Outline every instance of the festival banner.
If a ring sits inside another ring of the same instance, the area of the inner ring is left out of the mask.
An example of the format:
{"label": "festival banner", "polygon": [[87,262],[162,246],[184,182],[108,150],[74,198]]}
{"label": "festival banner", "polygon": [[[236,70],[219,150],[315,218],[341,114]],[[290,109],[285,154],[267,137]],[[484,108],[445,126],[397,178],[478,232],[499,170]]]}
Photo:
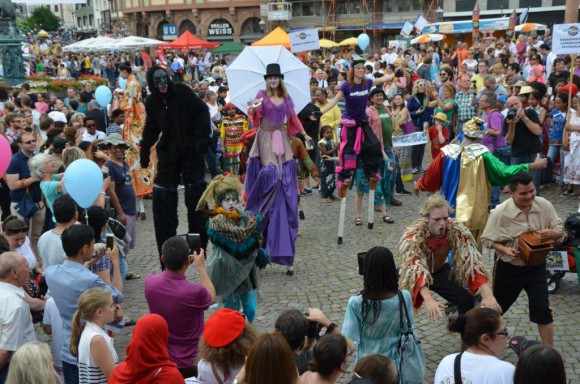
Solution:
{"label": "festival banner", "polygon": [[519,23],[517,24],[522,24],[526,23],[529,15],[529,7],[520,15],[519,19]]}
{"label": "festival banner", "polygon": [[411,35],[413,31],[413,25],[411,22],[407,21],[406,21],[403,27],[400,32],[400,35],[404,37],[407,37]]}
{"label": "festival banner", "polygon": [[427,137],[427,132],[421,131],[422,132],[417,132],[406,135],[398,136],[392,136],[393,147],[397,148],[400,147],[412,146],[416,145],[425,144],[428,142]]}
{"label": "festival banner", "polygon": [[473,29],[472,34],[473,40],[473,44],[477,44],[479,41],[479,22],[480,10],[477,1],[476,2],[473,9],[472,16]]}
{"label": "festival banner", "polygon": [[552,51],[558,55],[563,55],[567,54],[576,55],[580,53],[580,23],[573,24],[555,24],[553,27]]}
{"label": "festival banner", "polygon": [[516,18],[516,9],[514,9],[511,14],[509,18],[508,29],[507,27],[506,36],[508,37],[512,37],[514,33],[515,28],[517,19]]}
{"label": "festival banner", "polygon": [[422,15],[418,15],[418,16],[413,26],[414,28],[414,33],[418,35],[420,35],[425,26],[426,26],[429,24],[426,18]]}

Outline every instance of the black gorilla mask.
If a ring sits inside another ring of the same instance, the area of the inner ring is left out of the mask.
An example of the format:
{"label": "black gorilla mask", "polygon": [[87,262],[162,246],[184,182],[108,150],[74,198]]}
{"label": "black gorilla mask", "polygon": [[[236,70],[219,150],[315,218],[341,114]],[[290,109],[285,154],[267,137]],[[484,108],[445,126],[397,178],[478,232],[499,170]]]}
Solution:
{"label": "black gorilla mask", "polygon": [[153,84],[156,90],[163,94],[167,93],[168,89],[168,81],[169,81],[167,73],[162,69],[157,69],[153,74]]}

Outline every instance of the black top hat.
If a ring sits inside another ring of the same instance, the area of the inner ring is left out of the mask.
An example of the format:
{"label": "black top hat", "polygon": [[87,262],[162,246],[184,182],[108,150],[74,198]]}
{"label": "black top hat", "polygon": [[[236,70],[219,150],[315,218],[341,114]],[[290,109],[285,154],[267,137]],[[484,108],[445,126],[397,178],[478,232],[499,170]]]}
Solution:
{"label": "black top hat", "polygon": [[272,64],[268,64],[266,69],[266,73],[264,76],[265,79],[271,76],[276,76],[281,78],[284,79],[284,76],[281,72],[280,65],[276,63],[270,63]]}

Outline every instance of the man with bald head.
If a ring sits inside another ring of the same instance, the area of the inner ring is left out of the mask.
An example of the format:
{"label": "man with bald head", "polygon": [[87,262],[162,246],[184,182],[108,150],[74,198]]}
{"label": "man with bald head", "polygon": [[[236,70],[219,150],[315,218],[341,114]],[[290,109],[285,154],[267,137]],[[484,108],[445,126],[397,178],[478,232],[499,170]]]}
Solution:
{"label": "man with bald head", "polygon": [[36,340],[29,305],[24,301],[25,293],[23,288],[30,276],[31,271],[27,261],[24,257],[15,252],[5,252],[0,255],[0,384],[5,382],[9,368],[10,361],[13,354],[21,345]]}

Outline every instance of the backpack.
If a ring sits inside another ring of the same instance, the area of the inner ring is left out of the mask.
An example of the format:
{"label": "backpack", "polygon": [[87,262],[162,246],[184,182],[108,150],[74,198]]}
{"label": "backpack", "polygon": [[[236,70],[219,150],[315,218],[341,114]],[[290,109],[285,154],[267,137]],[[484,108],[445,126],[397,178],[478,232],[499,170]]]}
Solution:
{"label": "backpack", "polygon": [[415,81],[419,80],[421,78],[419,74],[414,72],[411,72],[411,78],[408,84],[407,83],[407,88],[411,93],[413,90],[413,88]]}

